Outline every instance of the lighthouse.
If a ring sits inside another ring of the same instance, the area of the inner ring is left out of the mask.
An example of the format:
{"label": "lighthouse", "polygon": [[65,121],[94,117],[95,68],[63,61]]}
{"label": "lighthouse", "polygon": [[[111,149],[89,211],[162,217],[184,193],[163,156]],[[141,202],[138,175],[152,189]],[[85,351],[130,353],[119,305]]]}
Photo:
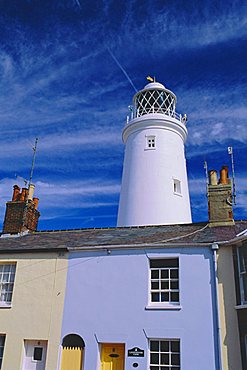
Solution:
{"label": "lighthouse", "polygon": [[117,226],[135,226],[176,224],[191,223],[191,214],[184,146],[187,136],[186,115],[181,115],[176,112],[176,95],[162,84],[153,80],[145,86],[143,90],[136,93],[133,98],[133,105],[129,107],[131,112],[128,118],[122,134],[125,150]]}

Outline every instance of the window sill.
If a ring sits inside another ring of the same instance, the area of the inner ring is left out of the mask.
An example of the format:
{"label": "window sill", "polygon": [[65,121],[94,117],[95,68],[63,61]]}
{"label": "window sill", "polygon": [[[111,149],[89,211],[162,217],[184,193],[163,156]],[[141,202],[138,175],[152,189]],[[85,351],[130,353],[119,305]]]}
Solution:
{"label": "window sill", "polygon": [[177,192],[173,192],[174,195],[182,197],[182,194]]}
{"label": "window sill", "polygon": [[145,148],[144,151],[155,150],[156,150],[156,146],[155,148]]}
{"label": "window sill", "polygon": [[7,309],[12,307],[12,303],[0,302],[0,309],[3,308],[7,308]]}
{"label": "window sill", "polygon": [[180,305],[147,305],[145,308],[145,310],[181,310],[182,308],[182,306]]}
{"label": "window sill", "polygon": [[240,309],[247,309],[247,303],[243,304],[237,305],[236,304],[235,309],[239,310]]}

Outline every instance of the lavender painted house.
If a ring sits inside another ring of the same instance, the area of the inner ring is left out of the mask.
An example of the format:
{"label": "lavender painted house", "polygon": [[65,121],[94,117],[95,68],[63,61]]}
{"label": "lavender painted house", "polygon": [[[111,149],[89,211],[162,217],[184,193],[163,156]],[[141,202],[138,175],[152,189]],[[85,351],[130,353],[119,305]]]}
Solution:
{"label": "lavender painted house", "polygon": [[70,347],[66,340],[69,335],[77,335],[82,341],[80,356],[81,368],[85,370],[96,369],[145,369],[158,370],[162,369],[205,370],[221,369],[219,322],[217,298],[217,277],[215,271],[215,263],[214,240],[224,240],[225,232],[229,230],[236,236],[235,226],[210,228],[204,224],[182,225],[81,231],[78,235],[71,235],[71,244],[76,243],[70,248],[61,343],[65,340],[61,357],[61,368],[67,369],[68,353],[63,352]]}

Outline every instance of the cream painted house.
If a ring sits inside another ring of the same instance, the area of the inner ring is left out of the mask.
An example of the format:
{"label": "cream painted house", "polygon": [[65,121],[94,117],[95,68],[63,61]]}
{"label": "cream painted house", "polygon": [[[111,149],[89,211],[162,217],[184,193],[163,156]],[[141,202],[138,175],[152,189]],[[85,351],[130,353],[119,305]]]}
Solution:
{"label": "cream painted house", "polygon": [[65,249],[57,246],[53,249],[50,245],[48,249],[45,245],[35,251],[35,236],[30,235],[19,238],[0,238],[0,273],[1,281],[0,316],[0,369],[5,370],[33,370],[56,369],[59,357],[61,329],[67,270],[67,254]]}
{"label": "cream painted house", "polygon": [[236,306],[236,293],[234,276],[233,253],[234,246],[229,242],[224,244],[220,245],[217,256],[218,287],[219,306],[220,324],[221,349],[222,351],[222,369],[227,370],[242,369],[238,322]]}

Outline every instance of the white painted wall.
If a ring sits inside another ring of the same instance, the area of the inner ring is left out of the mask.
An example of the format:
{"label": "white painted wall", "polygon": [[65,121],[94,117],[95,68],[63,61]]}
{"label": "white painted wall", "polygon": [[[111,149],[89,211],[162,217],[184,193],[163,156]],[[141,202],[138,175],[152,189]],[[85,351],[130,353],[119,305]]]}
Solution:
{"label": "white painted wall", "polygon": [[[191,223],[191,215],[187,176],[186,163],[184,152],[184,145],[187,135],[187,130],[184,124],[178,120],[165,114],[154,113],[145,115],[134,119],[123,129],[123,140],[126,145],[125,152],[119,208],[117,226],[133,226],[165,224]],[[156,149],[146,149],[146,136],[153,135],[156,137]],[[181,181],[181,195],[174,194],[173,183],[174,178]]]}

